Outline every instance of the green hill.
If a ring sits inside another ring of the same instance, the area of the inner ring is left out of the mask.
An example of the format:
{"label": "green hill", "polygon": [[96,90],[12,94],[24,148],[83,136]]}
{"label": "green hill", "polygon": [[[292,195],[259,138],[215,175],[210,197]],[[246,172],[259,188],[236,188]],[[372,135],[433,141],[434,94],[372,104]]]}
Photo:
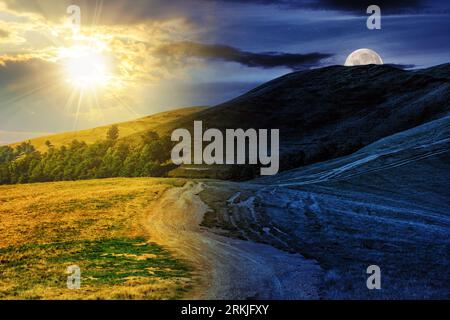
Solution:
{"label": "green hill", "polygon": [[[138,141],[142,133],[146,131],[154,131],[161,135],[167,134],[173,128],[178,119],[191,115],[199,111],[206,109],[206,107],[190,107],[161,113],[130,121],[117,124],[120,134],[119,139],[125,139],[130,143]],[[107,131],[111,126],[111,125],[78,131],[62,133],[53,135],[40,137],[30,140],[31,143],[38,151],[45,152],[47,148],[44,142],[49,141],[56,147],[60,147],[64,145],[68,145],[74,140],[85,141],[88,145],[104,139],[105,139]],[[9,145],[14,148],[22,142]]]}

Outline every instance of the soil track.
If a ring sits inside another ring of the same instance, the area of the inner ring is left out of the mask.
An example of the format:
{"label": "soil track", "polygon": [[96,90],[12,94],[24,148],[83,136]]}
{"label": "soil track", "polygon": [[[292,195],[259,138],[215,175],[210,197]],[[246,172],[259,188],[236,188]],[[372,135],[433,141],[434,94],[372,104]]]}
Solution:
{"label": "soil track", "polygon": [[186,298],[199,299],[319,299],[319,289],[322,270],[314,261],[306,259],[298,254],[290,254],[267,245],[228,238],[216,235],[204,228],[200,227],[204,215],[209,209],[201,200],[198,195],[206,186],[201,183],[188,182],[184,187],[169,189],[149,210],[149,215],[146,224],[152,241],[164,246],[182,258],[190,262],[195,270],[195,275],[199,281],[199,286]]}

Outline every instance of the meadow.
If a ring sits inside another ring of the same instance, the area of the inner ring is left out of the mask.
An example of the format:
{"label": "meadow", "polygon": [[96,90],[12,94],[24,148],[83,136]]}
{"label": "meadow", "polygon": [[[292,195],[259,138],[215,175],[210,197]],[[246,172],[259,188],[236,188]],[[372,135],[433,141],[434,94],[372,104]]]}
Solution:
{"label": "meadow", "polygon": [[[182,186],[185,181],[178,179],[135,178],[137,179],[113,179],[0,186],[0,299],[181,299],[196,285],[190,266],[156,243],[151,242],[151,230],[146,229],[147,209],[169,188]],[[67,266],[78,265],[81,270],[81,289],[67,289]]]}

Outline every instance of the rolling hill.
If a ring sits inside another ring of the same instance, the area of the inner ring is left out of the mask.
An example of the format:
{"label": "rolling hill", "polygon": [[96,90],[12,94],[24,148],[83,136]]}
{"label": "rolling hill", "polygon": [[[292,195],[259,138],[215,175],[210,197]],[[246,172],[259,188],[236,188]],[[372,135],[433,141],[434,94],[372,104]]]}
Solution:
{"label": "rolling hill", "polygon": [[[287,170],[348,155],[380,139],[399,132],[410,129],[442,116],[450,111],[450,63],[431,68],[411,71],[403,70],[390,65],[374,65],[350,67],[334,66],[291,73],[262,85],[232,100],[211,108],[194,107],[163,113],[129,122],[119,124],[120,138],[131,143],[138,141],[144,131],[152,130],[164,134],[170,134],[171,130],[178,128],[186,128],[193,131],[193,121],[203,121],[204,128],[217,128],[223,131],[230,128],[280,129],[280,170]],[[242,173],[233,166],[196,166],[183,166],[171,172],[171,176],[186,177],[241,178],[253,178],[256,171]],[[90,143],[105,137],[108,126],[35,139],[30,141],[40,150],[46,150],[44,143],[49,140],[56,146],[67,144],[76,139]]]}
{"label": "rolling hill", "polygon": [[185,127],[192,127],[192,120],[203,120],[204,127],[221,129],[232,128],[280,128],[281,165],[283,169],[293,168],[350,154],[382,138],[417,126],[431,120],[436,119],[450,111],[450,63],[431,68],[414,71],[405,71],[389,65],[375,65],[351,67],[334,66],[292,73],[264,84],[235,99],[180,119],[180,126]]}
{"label": "rolling hill", "polygon": [[[204,109],[206,107],[191,107],[160,113],[131,121],[120,123],[117,124],[120,134],[120,139],[126,139],[131,142],[139,139],[141,134],[146,131],[154,131],[160,134],[166,134],[174,127],[173,123],[181,118]],[[88,143],[93,143],[99,140],[105,139],[107,131],[111,126],[111,125],[78,131],[64,133],[52,135],[31,139],[30,142],[35,146],[38,151],[46,151],[47,149],[44,143],[48,140],[56,147],[69,144],[75,139]],[[10,146],[15,147],[21,143],[15,143]]]}

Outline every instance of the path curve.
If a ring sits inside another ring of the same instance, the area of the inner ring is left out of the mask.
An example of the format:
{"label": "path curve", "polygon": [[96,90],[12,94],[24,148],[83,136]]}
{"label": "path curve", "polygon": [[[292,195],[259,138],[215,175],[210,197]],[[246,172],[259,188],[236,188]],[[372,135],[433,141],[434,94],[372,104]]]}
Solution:
{"label": "path curve", "polygon": [[319,287],[323,272],[317,263],[298,254],[290,254],[267,245],[246,241],[238,240],[216,235],[204,228],[200,227],[204,215],[209,209],[202,201],[199,196],[206,186],[202,183],[188,182],[183,187],[169,189],[150,207],[146,226],[149,232],[151,240],[165,247],[190,263],[197,270],[194,274],[200,282],[199,286],[190,293],[189,299],[319,299]]}

